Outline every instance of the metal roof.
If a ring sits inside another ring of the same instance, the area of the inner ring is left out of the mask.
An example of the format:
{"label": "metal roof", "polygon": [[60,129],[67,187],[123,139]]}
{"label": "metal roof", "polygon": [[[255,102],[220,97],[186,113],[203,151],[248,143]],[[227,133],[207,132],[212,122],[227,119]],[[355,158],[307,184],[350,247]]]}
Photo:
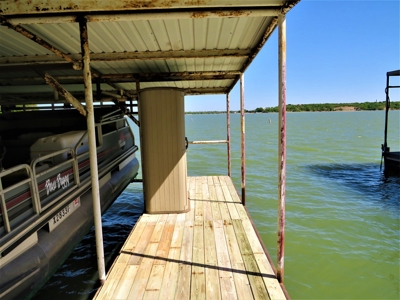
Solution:
{"label": "metal roof", "polygon": [[269,0],[201,0],[197,1],[181,0],[115,0],[111,1],[91,0],[30,0],[2,0],[0,4],[0,87],[0,104],[35,103],[54,101],[54,90],[43,80],[46,73],[52,76],[66,89],[79,99],[83,101],[83,73],[81,69],[81,54],[80,34],[78,20],[85,17],[88,23],[89,43],[94,92],[100,88],[102,92],[102,99],[110,97],[110,93],[120,93],[119,89],[127,91],[133,96],[136,92],[136,82],[140,81],[140,88],[159,87],[177,87],[185,90],[187,94],[214,94],[229,93],[272,33],[277,24],[277,16],[290,10],[299,1]]}

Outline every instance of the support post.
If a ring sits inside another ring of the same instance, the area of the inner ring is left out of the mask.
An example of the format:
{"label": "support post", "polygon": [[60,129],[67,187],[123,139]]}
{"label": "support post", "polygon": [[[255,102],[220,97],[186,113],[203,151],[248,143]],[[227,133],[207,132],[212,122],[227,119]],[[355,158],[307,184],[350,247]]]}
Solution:
{"label": "support post", "polygon": [[245,144],[245,114],[244,109],[245,105],[244,92],[244,75],[243,72],[240,76],[240,102],[241,124],[241,176],[241,187],[242,203],[245,207],[246,199],[245,195],[246,181],[246,165]]}
{"label": "support post", "polygon": [[99,188],[98,169],[97,160],[96,143],[95,126],[93,102],[92,79],[90,65],[90,54],[88,38],[88,30],[86,18],[82,18],[79,22],[83,63],[83,70],[85,94],[87,117],[88,137],[90,164],[92,189],[92,195],[94,218],[96,245],[99,278],[102,285],[105,281],[105,265],[104,258],[103,237],[102,230],[101,209]]}
{"label": "support post", "polygon": [[385,91],[386,97],[385,102],[386,100],[385,113],[385,119],[384,138],[384,143],[382,147],[382,150],[384,153],[389,152],[387,148],[387,138],[388,120],[388,112],[390,107],[389,92],[389,76],[387,73],[386,78],[386,86]]}
{"label": "support post", "polygon": [[230,95],[228,92],[226,95],[227,119],[227,150],[228,168],[228,175],[230,178],[231,174],[231,147],[230,128]]}
{"label": "support post", "polygon": [[279,116],[278,137],[279,141],[278,158],[278,223],[277,268],[277,277],[279,282],[283,284],[284,278],[284,246],[285,234],[284,236],[285,228],[285,196],[286,174],[286,24],[285,15],[283,14],[279,16],[278,21],[279,65]]}

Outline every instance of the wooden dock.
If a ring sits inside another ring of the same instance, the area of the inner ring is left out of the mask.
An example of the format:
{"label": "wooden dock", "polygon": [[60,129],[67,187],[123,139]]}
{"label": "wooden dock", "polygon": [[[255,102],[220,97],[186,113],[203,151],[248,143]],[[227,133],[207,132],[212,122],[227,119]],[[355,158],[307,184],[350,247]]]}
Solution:
{"label": "wooden dock", "polygon": [[286,299],[285,295],[274,273],[245,209],[242,205],[230,177],[224,176],[210,176],[206,177],[188,177],[188,185],[191,208],[190,212],[179,214],[160,214],[154,215],[144,214],[138,221],[121,250],[119,255],[107,275],[106,282],[98,291],[94,299],[247,299]]}

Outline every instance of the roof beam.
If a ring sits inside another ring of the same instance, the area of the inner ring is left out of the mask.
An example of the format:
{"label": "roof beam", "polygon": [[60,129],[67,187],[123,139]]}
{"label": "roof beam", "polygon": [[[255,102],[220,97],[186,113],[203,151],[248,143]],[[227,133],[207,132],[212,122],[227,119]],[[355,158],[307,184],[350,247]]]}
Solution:
{"label": "roof beam", "polygon": [[226,94],[227,92],[227,88],[225,87],[216,87],[212,88],[197,88],[185,89],[185,95],[203,95],[208,94],[212,95],[219,94]]}
{"label": "roof beam", "polygon": [[[240,58],[246,58],[252,52],[248,49],[214,49],[212,50],[184,50],[172,51],[132,52],[106,53],[95,53],[91,54],[91,62],[123,61],[146,60],[167,60],[176,59],[199,58],[215,58],[219,57]],[[44,64],[56,64],[69,63],[58,55],[41,55],[39,56],[22,56],[0,57],[0,65],[6,65],[17,64],[21,65]],[[81,54],[70,54],[70,58],[75,61],[81,61]]]}
{"label": "roof beam", "polygon": [[[235,79],[237,75],[242,74],[237,71],[197,71],[195,72],[182,72],[160,73],[136,73],[114,74],[93,74],[93,79],[95,78],[117,89],[121,89],[115,86],[115,83],[135,82],[139,80],[141,82],[170,81],[182,81],[205,80],[228,80]],[[39,76],[37,77],[24,77],[0,79],[0,85],[6,86],[11,83],[17,86],[19,81],[22,84],[26,84],[26,82],[33,82],[37,81],[38,83],[43,82],[44,78]],[[54,76],[54,79],[58,81],[70,81],[69,84],[76,83],[83,83],[83,75],[64,75],[62,76]]]}
{"label": "roof beam", "polygon": [[235,79],[240,72],[236,71],[197,71],[195,72],[183,72],[149,73],[138,73],[116,74],[105,74],[101,75],[100,79],[109,79],[115,82],[131,82],[138,81],[143,82],[168,81],[209,80],[218,80]]}
{"label": "roof beam", "polygon": [[[87,16],[88,22],[106,22],[129,21],[149,20],[164,19],[168,20],[179,19],[197,19],[220,18],[260,17],[273,17],[279,15],[282,9],[278,8],[251,8],[234,10],[236,9],[228,10],[225,8],[222,9],[214,10],[200,10],[170,11],[166,10],[160,11],[159,10],[149,13],[147,12],[131,11],[128,14],[126,10],[122,12],[107,12],[107,14],[95,14]],[[38,24],[71,23],[76,22],[76,15],[71,15],[61,16],[61,17],[41,15],[41,16],[32,15],[28,17],[13,17],[9,19],[12,24],[24,25],[25,24]]]}
{"label": "roof beam", "polygon": [[[143,1],[136,1],[131,4],[126,4],[122,6],[118,6],[119,0],[110,1],[96,1],[96,4],[89,4],[89,7],[83,7],[80,9],[71,6],[69,9],[63,9],[64,2],[66,1],[62,0],[63,4],[59,4],[56,8],[50,7],[49,2],[33,3],[36,1],[31,1],[35,7],[24,9],[22,4],[16,5],[10,1],[0,1],[0,14],[10,16],[9,20],[13,25],[32,24],[73,23],[77,21],[77,13],[91,13],[87,17],[87,22],[104,22],[127,21],[166,19],[186,19],[227,18],[254,17],[264,17],[277,16],[281,13],[284,6],[268,6],[260,0],[261,5],[254,6],[246,1],[241,2],[246,4],[241,6],[236,1],[234,6],[226,4],[212,7],[198,4],[191,6],[186,5],[178,8],[168,7],[162,5],[156,6],[154,2],[143,9],[137,9]],[[161,0],[164,4],[169,1]],[[135,7],[129,7],[129,5],[135,5]],[[104,8],[100,5],[105,3]],[[232,1],[226,0],[227,3]]]}

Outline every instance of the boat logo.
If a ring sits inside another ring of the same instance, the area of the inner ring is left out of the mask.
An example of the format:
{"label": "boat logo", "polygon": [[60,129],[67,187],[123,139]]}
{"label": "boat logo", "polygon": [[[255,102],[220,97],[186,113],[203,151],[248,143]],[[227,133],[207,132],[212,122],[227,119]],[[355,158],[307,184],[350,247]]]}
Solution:
{"label": "boat logo", "polygon": [[121,149],[123,149],[126,143],[125,141],[125,137],[123,133],[120,134],[119,145]]}
{"label": "boat logo", "polygon": [[60,173],[56,177],[52,182],[51,179],[47,179],[46,181],[45,188],[46,186],[47,195],[52,192],[56,190],[61,188],[64,189],[68,187],[69,185],[69,174],[63,176],[62,177]]}

